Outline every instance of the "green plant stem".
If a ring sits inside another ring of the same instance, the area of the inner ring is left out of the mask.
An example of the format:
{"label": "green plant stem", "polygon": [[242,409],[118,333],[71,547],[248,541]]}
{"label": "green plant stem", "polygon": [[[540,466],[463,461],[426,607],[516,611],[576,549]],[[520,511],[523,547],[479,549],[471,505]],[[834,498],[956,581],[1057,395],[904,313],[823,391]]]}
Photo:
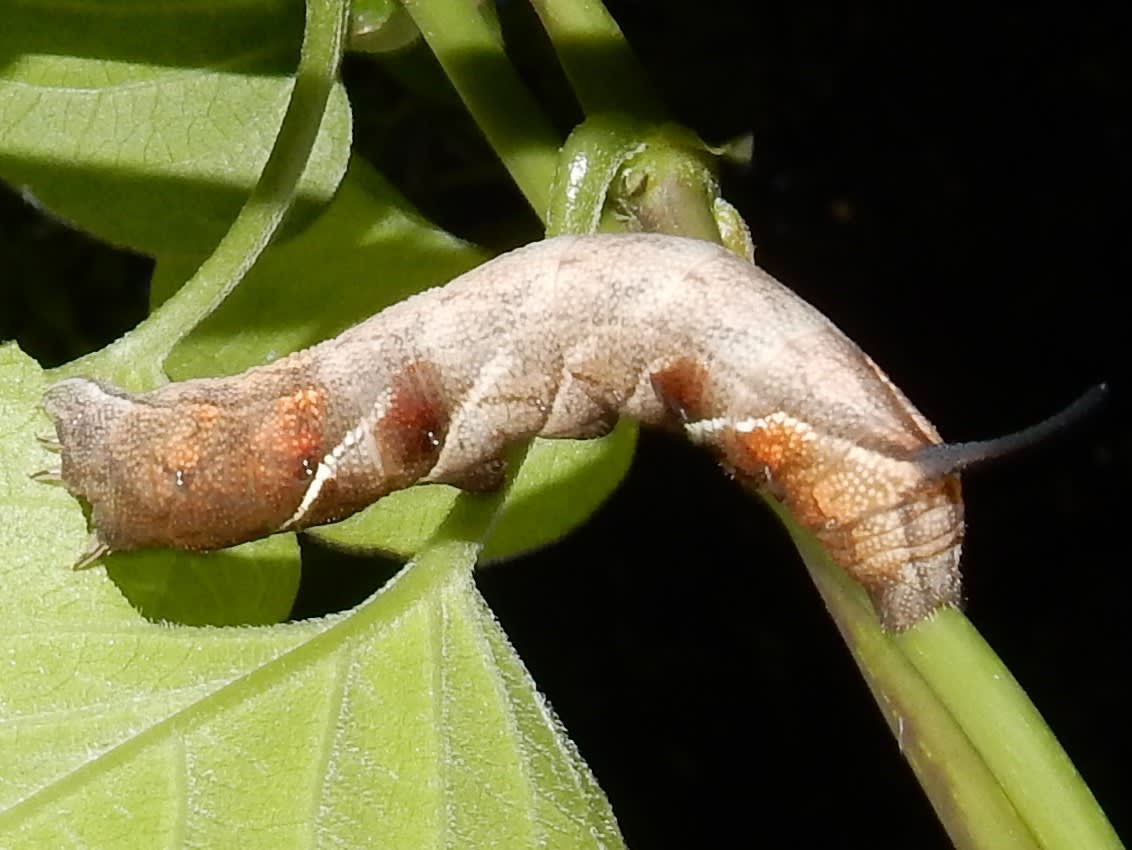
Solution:
{"label": "green plant stem", "polygon": [[544,220],[554,178],[560,139],[536,101],[517,76],[498,35],[472,0],[402,0],[404,5],[474,119],[540,220]]}
{"label": "green plant stem", "polygon": [[633,229],[722,242],[714,211],[720,198],[710,153],[694,135],[674,124],[654,125],[617,113],[603,113],[587,119],[574,130],[561,149],[559,166],[547,219],[547,235]]}
{"label": "green plant stem", "polygon": [[561,148],[559,165],[548,210],[547,236],[569,233],[586,234],[596,232],[602,223],[602,215],[618,174],[631,157],[641,152],[646,144],[645,138],[648,128],[640,122],[622,115],[608,113],[591,117],[575,128]]}
{"label": "green plant stem", "polygon": [[532,0],[532,4],[550,39],[575,93],[586,115],[591,116],[604,112],[616,112],[657,123],[666,120],[665,110],[649,80],[618,25],[600,0]]}
{"label": "green plant stem", "polygon": [[310,158],[341,61],[348,10],[348,0],[309,0],[302,51],[288,107],[263,172],[230,229],[188,282],[142,323],[108,347],[54,370],[53,377],[80,374],[96,374],[134,391],[152,388],[167,381],[161,366],[171,349],[222,303],[248,272],[274,236],[294,201],[296,188]]}
{"label": "green plant stem", "polygon": [[621,172],[621,205],[637,229],[687,237],[725,244],[716,219],[716,204],[720,197],[711,156],[700,141],[685,129],[673,124],[654,129],[646,138],[646,143],[639,152],[628,158]]}
{"label": "green plant stem", "polygon": [[968,737],[1044,850],[1096,850],[1123,846],[1092,795],[1043,719],[1010,672],[964,616],[953,609],[892,638]]}
{"label": "green plant stem", "polygon": [[894,735],[956,847],[989,850],[1032,848],[1049,850],[1108,850],[1122,845],[1065,754],[1022,689],[962,614],[955,610],[944,610],[931,619],[899,634],[884,634],[863,590],[830,560],[811,534],[798,526],[779,504],[769,502],[782,519]]}

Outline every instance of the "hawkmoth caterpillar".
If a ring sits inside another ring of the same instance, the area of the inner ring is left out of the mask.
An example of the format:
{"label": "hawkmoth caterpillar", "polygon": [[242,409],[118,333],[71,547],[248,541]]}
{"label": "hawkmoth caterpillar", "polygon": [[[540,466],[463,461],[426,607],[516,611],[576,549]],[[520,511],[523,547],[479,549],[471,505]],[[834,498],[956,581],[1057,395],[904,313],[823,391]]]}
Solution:
{"label": "hawkmoth caterpillar", "polygon": [[159,545],[204,551],[344,518],[392,491],[422,482],[444,482],[471,489],[491,488],[501,479],[504,448],[535,436],[582,439],[603,434],[621,417],[678,430],[714,452],[731,473],[754,487],[767,488],[822,541],[835,561],[866,587],[886,628],[902,629],[959,600],[963,507],[957,471],[977,450],[943,446],[936,430],[865,354],[820,313],[756,266],[711,243],[659,234],[554,237],[501,256],[438,288],[413,296],[321,344],[236,376],[178,382],[136,396],[88,378],[65,379],[47,390],[43,406],[53,419],[62,456],[61,481],[91,506],[96,555]]}

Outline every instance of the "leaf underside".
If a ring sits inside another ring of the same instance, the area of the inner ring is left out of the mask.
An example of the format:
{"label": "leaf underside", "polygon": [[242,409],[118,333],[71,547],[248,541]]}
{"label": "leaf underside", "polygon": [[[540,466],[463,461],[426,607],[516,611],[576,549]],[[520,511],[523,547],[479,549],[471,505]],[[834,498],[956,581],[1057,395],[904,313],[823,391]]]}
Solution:
{"label": "leaf underside", "polygon": [[0,845],[19,846],[153,847],[206,846],[498,846],[620,847],[612,812],[470,581],[478,543],[457,538],[434,543],[381,592],[349,612],[309,622],[246,628],[171,627],[146,621],[125,601],[102,569],[75,574],[65,567],[84,543],[85,521],[77,504],[62,491],[26,477],[51,459],[33,438],[47,426],[37,406],[44,379],[36,366],[10,345],[0,349],[1,510],[0,571],[6,591],[0,648],[5,670],[0,713]]}

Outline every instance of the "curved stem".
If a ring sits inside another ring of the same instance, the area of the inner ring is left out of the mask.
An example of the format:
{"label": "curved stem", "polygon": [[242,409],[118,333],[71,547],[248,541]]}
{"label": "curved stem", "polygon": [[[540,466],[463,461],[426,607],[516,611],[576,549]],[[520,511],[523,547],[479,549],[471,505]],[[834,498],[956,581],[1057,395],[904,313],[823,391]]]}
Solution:
{"label": "curved stem", "polygon": [[337,75],[343,49],[348,9],[348,0],[309,0],[303,45],[289,104],[264,170],[230,229],[188,282],[142,323],[106,348],[54,370],[53,377],[91,373],[132,390],[149,389],[166,381],[162,365],[170,350],[223,302],[257,260],[278,230],[292,204],[298,183],[310,158]]}

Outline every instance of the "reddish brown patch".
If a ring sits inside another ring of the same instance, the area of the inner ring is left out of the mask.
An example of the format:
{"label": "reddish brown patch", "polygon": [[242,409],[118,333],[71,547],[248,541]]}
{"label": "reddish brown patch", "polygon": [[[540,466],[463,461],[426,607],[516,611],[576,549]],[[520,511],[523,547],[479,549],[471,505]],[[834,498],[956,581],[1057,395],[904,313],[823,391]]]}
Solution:
{"label": "reddish brown patch", "polygon": [[708,408],[708,377],[706,369],[698,363],[687,358],[682,358],[651,374],[650,379],[655,392],[666,408],[680,424],[707,418],[712,415]]}
{"label": "reddish brown patch", "polygon": [[[323,434],[328,413],[328,392],[321,387],[307,385],[272,400],[253,414],[247,411],[230,414],[227,440],[232,444],[222,452],[216,451],[207,491],[198,488],[197,496],[202,502],[206,500],[222,515],[239,515],[244,524],[261,535],[277,529],[295,510],[324,453]],[[222,517],[214,522],[219,527],[225,523]]]}
{"label": "reddish brown patch", "polygon": [[375,425],[374,434],[380,448],[387,473],[391,475],[406,476],[413,482],[434,465],[446,434],[449,420],[448,409],[436,368],[428,362],[409,363],[391,382],[389,407],[386,413]]}
{"label": "reddish brown patch", "polygon": [[829,518],[813,498],[813,487],[828,470],[827,461],[811,428],[807,424],[786,416],[770,417],[753,430],[743,432],[732,427],[722,433],[720,441],[724,462],[740,477],[757,484],[769,486],[788,506],[800,522],[812,528],[820,528]]}
{"label": "reddish brown patch", "polygon": [[783,414],[773,414],[747,430],[741,425],[721,430],[717,444],[726,462],[742,477],[756,484],[768,483],[798,521],[816,534],[835,562],[867,587],[887,627],[903,628],[958,600],[958,554],[963,532],[962,505],[957,478],[927,478],[915,464],[855,445],[844,439],[817,433],[807,424]]}
{"label": "reddish brown patch", "polygon": [[[273,401],[271,418],[264,422],[259,431],[261,443],[265,450],[262,455],[265,467],[277,464],[289,474],[304,478],[310,475],[322,453],[322,438],[327,402],[326,390],[315,387],[305,387]],[[264,472],[270,475],[270,470],[265,468]]]}

